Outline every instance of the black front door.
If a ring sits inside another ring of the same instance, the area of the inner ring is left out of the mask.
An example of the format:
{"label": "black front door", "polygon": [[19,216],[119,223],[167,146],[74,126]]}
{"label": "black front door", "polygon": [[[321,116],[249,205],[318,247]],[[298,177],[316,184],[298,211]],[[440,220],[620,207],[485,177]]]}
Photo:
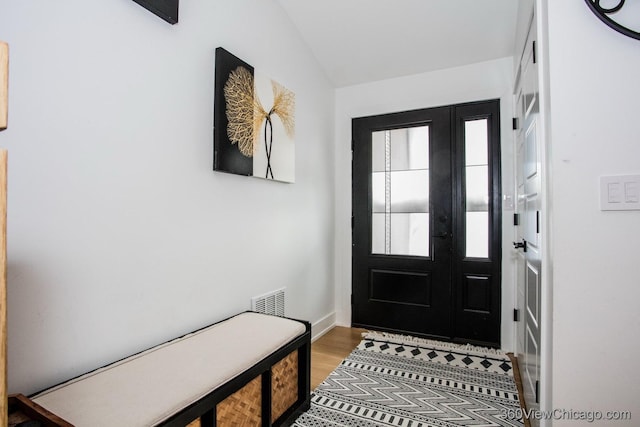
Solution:
{"label": "black front door", "polygon": [[356,326],[409,333],[449,340],[499,345],[500,295],[500,206],[498,100],[479,103],[442,107],[353,119],[353,182],[352,323]]}

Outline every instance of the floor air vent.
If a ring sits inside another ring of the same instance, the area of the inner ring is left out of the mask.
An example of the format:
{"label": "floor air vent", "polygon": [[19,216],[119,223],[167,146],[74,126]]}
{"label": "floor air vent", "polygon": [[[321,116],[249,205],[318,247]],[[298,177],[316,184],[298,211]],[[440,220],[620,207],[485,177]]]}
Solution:
{"label": "floor air vent", "polygon": [[274,315],[282,317],[284,316],[285,296],[285,287],[259,296],[251,298],[251,307],[252,311]]}

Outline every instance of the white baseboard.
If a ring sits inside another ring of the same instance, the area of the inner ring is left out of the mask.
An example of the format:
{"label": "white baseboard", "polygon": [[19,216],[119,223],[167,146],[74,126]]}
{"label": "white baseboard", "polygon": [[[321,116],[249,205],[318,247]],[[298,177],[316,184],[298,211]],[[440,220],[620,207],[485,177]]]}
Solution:
{"label": "white baseboard", "polygon": [[316,340],[331,330],[336,324],[336,313],[332,312],[312,324],[312,333],[311,340],[312,342]]}

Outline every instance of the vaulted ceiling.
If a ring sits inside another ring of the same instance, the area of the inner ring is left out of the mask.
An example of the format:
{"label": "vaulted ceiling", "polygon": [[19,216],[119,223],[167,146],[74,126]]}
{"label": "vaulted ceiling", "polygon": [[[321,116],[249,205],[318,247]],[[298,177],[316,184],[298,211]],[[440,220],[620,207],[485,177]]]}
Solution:
{"label": "vaulted ceiling", "polygon": [[277,0],[289,15],[333,84],[339,87],[459,66],[513,55],[516,35],[516,25],[519,0],[324,0],[320,1],[302,0]]}

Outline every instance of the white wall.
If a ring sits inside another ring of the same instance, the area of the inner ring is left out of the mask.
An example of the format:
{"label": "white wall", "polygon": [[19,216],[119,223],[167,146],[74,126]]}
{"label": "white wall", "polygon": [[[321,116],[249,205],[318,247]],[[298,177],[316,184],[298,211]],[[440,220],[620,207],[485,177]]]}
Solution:
{"label": "white wall", "polygon": [[[249,308],[251,296],[287,286],[287,316],[331,322],[334,304],[333,277],[333,89],[279,5],[272,0],[184,1],[180,3],[180,24],[171,26],[132,1],[69,0],[62,2],[24,0],[3,2],[0,17],[0,38],[11,43],[9,129],[0,135],[0,145],[9,149],[8,275],[9,343],[9,392],[29,393]],[[296,92],[296,183],[291,185],[212,172],[214,49],[220,45]]]}
{"label": "white wall", "polygon": [[[640,349],[637,337],[640,326],[638,261],[640,233],[640,212],[604,212],[599,210],[599,177],[603,175],[640,174],[640,146],[637,128],[637,101],[640,97],[638,74],[640,67],[640,41],[618,34],[597,19],[583,2],[553,1],[542,1],[548,12],[551,160],[552,190],[551,194],[553,253],[553,384],[552,389],[553,408],[589,411],[631,410],[635,419],[627,422],[611,421],[611,425],[637,425],[640,414],[640,371],[636,362]],[[554,425],[594,425],[569,420],[557,421]],[[606,425],[603,420],[595,425]]]}
{"label": "white wall", "polygon": [[[350,295],[351,287],[351,118],[490,99],[501,98],[503,194],[513,196],[513,137],[511,128],[513,77],[513,59],[509,57],[501,59],[460,67],[366,84],[336,89],[336,132],[335,136],[336,190],[336,303],[337,322],[348,326],[351,321]],[[503,253],[502,302],[503,306],[501,336],[503,349],[513,350],[513,328],[511,315],[514,305],[514,282],[512,262],[512,218],[509,212],[503,212]]]}

